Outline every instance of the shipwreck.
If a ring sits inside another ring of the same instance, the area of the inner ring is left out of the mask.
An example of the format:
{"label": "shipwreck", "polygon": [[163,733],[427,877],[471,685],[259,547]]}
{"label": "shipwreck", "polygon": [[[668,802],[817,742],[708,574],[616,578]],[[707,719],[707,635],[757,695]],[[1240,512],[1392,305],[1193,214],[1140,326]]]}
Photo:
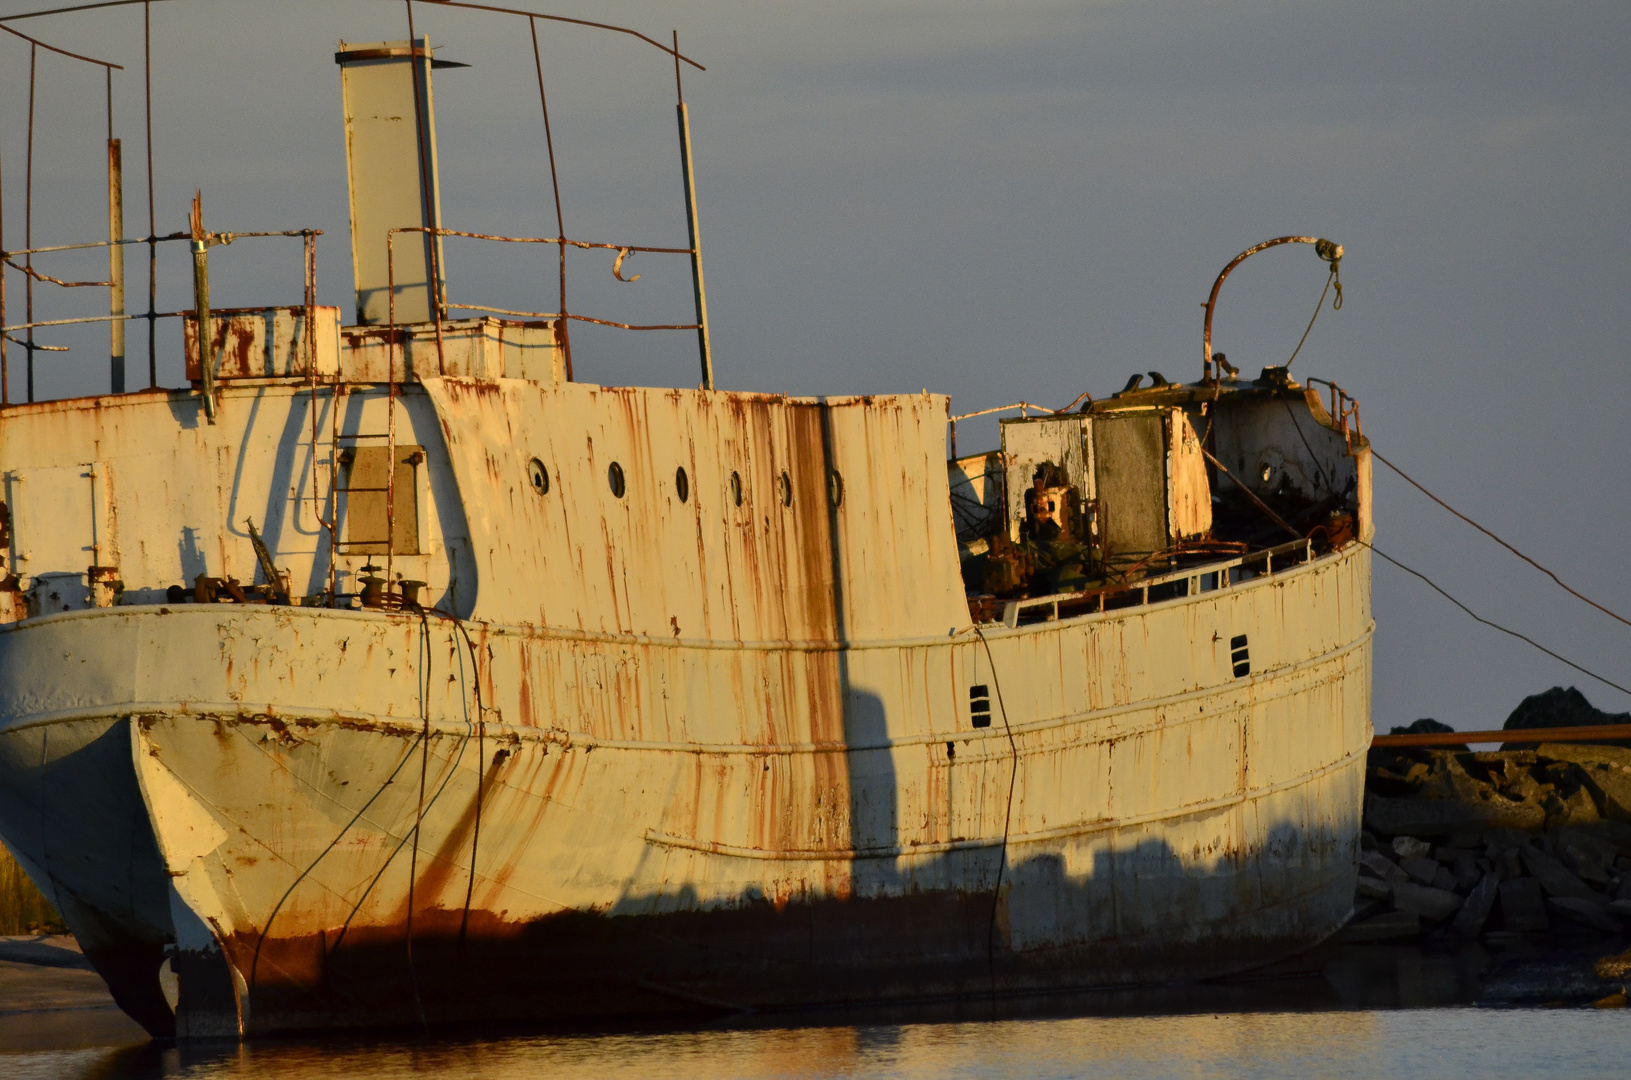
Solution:
{"label": "shipwreck", "polygon": [[[195,204],[185,231],[126,235],[120,143],[110,138],[109,233],[55,245],[0,236],[0,558],[0,838],[61,913],[122,1006],[156,1036],[241,1037],[288,1030],[506,1020],[577,1022],[1119,986],[1235,973],[1316,945],[1351,917],[1371,721],[1370,456],[1349,394],[1275,365],[1245,376],[1211,348],[1212,289],[1197,380],[1135,375],[1120,391],[1057,410],[1009,406],[990,452],[959,452],[948,398],[931,393],[810,399],[714,388],[685,102],[677,101],[689,247],[640,247],[617,238],[511,237],[452,229],[439,211],[431,46],[411,25],[406,38],[338,47],[350,195],[354,309],[317,303],[315,229],[230,233]],[[603,386],[574,379],[571,326],[612,320],[567,308],[566,252],[599,252],[619,278],[630,254],[690,260],[696,310],[662,327],[684,369],[700,354],[700,387]],[[561,254],[535,311],[499,310],[446,288],[449,238]],[[108,324],[110,393],[35,401],[57,326]],[[231,257],[303,260],[305,291],[259,308],[211,309],[209,265]],[[126,297],[125,259],[186,261],[193,305],[167,314]],[[184,326],[188,384],[165,388],[127,360],[166,318]],[[108,281],[68,282],[52,261],[67,249],[106,249]],[[525,12],[429,2],[535,35],[564,24]],[[604,28],[676,72],[691,63],[674,42]],[[32,50],[62,49],[32,23],[0,22]],[[72,283],[80,315],[43,315],[45,296]],[[1310,244],[1334,278],[1342,249],[1311,236],[1261,244]],[[0,199],[19,198],[11,160]]]}

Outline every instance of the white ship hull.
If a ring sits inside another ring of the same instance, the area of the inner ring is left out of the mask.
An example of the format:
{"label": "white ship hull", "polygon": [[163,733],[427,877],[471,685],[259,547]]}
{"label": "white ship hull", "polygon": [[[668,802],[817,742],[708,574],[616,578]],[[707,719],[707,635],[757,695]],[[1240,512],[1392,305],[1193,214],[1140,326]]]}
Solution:
{"label": "white ship hull", "polygon": [[[1344,922],[1351,902],[1370,709],[1369,557],[1358,545],[1283,573],[1164,603],[1054,623],[859,645],[709,642],[551,630],[405,614],[260,607],[148,606],[59,614],[0,630],[0,831],[96,955],[99,933],[108,956],[174,939],[181,948],[183,1034],[237,1034],[295,1028],[510,1018],[578,1019],[719,1007],[786,1007],[1207,977],[1256,965],[1312,945]],[[956,689],[986,677],[997,685],[999,724],[973,731],[957,708]],[[1253,673],[1234,677],[1227,642],[1249,632]],[[157,990],[125,986],[127,1003]]]}

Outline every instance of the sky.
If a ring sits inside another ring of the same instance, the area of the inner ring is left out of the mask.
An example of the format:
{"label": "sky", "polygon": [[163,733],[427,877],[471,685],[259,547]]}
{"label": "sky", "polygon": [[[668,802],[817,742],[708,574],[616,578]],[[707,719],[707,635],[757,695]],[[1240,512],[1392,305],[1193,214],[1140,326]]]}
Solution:
{"label": "sky", "polygon": [[[1602,605],[1631,619],[1631,577],[1619,565],[1631,514],[1631,435],[1625,423],[1631,315],[1631,8],[1622,3],[1138,2],[563,2],[535,7],[532,11],[618,23],[679,45],[708,70],[685,70],[717,381],[722,388],[809,394],[937,390],[961,412],[1024,400],[1055,406],[1118,389],[1135,370],[1191,380],[1200,374],[1202,306],[1216,272],[1243,247],[1287,232],[1327,236],[1343,244],[1344,309],[1322,313],[1292,372],[1335,379],[1360,400],[1364,430],[1381,454]],[[345,163],[335,44],[406,38],[405,6],[385,0],[244,3],[179,0],[153,5],[154,202],[159,233],[181,229],[195,188],[215,230],[319,228],[319,300],[351,309]],[[543,22],[538,38],[568,235],[605,242],[686,245],[670,59],[631,37]],[[472,65],[434,74],[443,214],[447,227],[512,235],[556,234],[537,78],[526,20],[415,5],[415,22],[443,57]],[[1467,617],[1415,579],[1376,561],[1374,716],[1379,729],[1429,716],[1462,728],[1497,727],[1526,694],[1572,684],[1609,712],[1631,711],[1631,697]],[[1377,465],[1376,544],[1474,609],[1610,680],[1631,688],[1631,628],[1575,599]],[[42,53],[36,69],[34,243],[94,240],[104,234],[105,83],[99,69]],[[1215,345],[1248,374],[1291,355],[1325,279],[1311,248],[1292,245],[1257,256],[1231,277],[1218,306]],[[124,145],[128,234],[147,229],[140,7],[11,24],[57,45],[126,65],[113,75],[114,128]],[[623,321],[689,321],[689,269],[682,256],[636,255],[616,283],[606,257],[587,253],[570,265],[570,308]],[[696,385],[693,336],[581,330],[573,333],[578,377],[607,384]],[[451,296],[503,307],[552,309],[555,267],[537,252],[455,240],[446,254]],[[296,241],[247,241],[211,252],[214,304],[297,303],[301,280]],[[0,156],[7,247],[22,247],[29,49],[0,39]],[[39,355],[41,396],[89,393],[106,387],[105,330],[52,332],[71,352]],[[190,307],[183,254],[175,244],[160,268],[159,309]],[[62,298],[41,287],[36,318],[93,313],[95,289]],[[46,272],[98,278],[97,257],[60,256]],[[160,335],[160,382],[180,383],[178,346]],[[994,424],[960,427],[962,452],[993,444]],[[145,302],[146,256],[131,254],[132,307]],[[146,335],[132,329],[132,383],[146,376]],[[8,0],[5,13],[57,6]]]}

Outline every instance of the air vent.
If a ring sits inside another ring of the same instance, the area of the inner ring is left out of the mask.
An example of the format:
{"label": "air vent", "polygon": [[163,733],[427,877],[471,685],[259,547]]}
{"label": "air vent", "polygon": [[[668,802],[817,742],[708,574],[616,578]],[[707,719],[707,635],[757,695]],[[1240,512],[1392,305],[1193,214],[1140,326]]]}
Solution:
{"label": "air vent", "polygon": [[1237,678],[1246,676],[1250,674],[1250,665],[1248,647],[1248,640],[1246,635],[1238,635],[1231,639],[1230,645],[1232,653],[1233,674]]}
{"label": "air vent", "polygon": [[969,692],[971,721],[974,728],[985,728],[990,726],[991,722],[989,691],[986,684],[971,685]]}

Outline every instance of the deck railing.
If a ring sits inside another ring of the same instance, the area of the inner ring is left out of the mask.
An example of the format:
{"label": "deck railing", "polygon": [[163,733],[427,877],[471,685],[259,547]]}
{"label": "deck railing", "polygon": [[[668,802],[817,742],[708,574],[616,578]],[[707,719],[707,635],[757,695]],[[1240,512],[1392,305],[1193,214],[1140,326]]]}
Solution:
{"label": "deck railing", "polygon": [[[36,401],[34,352],[67,352],[68,346],[40,344],[34,337],[37,329],[87,324],[147,321],[151,329],[158,320],[202,317],[198,337],[201,343],[210,342],[208,249],[243,239],[279,237],[303,237],[302,267],[304,279],[301,302],[309,307],[314,301],[315,275],[315,240],[322,230],[302,229],[281,231],[214,232],[195,237],[192,232],[32,248],[0,252],[4,265],[25,275],[31,284],[36,281],[64,288],[99,287],[108,288],[110,313],[3,324],[4,302],[0,292],[0,332],[5,336],[0,344],[0,404],[11,404],[9,359],[4,343],[20,346],[26,353],[26,402]],[[151,304],[146,312],[128,313],[123,310],[122,275],[113,273],[108,281],[71,281],[47,275],[33,266],[33,256],[74,251],[117,248],[132,245],[156,245],[175,242],[188,242],[191,252],[195,308],[173,311],[156,311]],[[125,393],[123,353],[113,356],[112,393]],[[156,357],[150,351],[148,388],[158,387]],[[199,369],[207,383],[213,383],[212,370],[201,361],[205,345],[199,345]]]}
{"label": "deck railing", "polygon": [[1132,583],[1119,583],[1085,591],[1050,594],[1046,596],[998,601],[997,618],[990,620],[1013,628],[1027,622],[1050,621],[1104,611],[1110,608],[1148,604],[1154,599],[1158,601],[1228,588],[1243,581],[1273,576],[1277,559],[1282,568],[1307,562],[1313,558],[1312,540],[1303,539],[1219,561],[1206,563],[1144,578]]}
{"label": "deck railing", "polygon": [[[479,233],[438,227],[408,226],[389,229],[387,236],[389,312],[388,323],[391,338],[395,339],[396,307],[395,243],[400,234],[418,234],[437,237],[460,237],[503,243],[547,245],[561,249],[563,261],[565,248],[616,252],[611,271],[619,281],[631,283],[641,276],[624,277],[622,271],[625,260],[635,252],[685,255],[695,263],[699,252],[694,248],[677,248],[584,241],[560,237],[521,237]],[[436,302],[438,321],[437,345],[439,356],[442,348],[440,322],[453,310],[481,312],[525,319],[555,321],[572,320],[628,330],[689,330],[703,333],[706,329],[705,321],[682,324],[634,324],[593,317],[564,310],[565,291],[561,292],[562,310],[542,311],[511,309],[449,299],[444,282],[438,282]],[[568,380],[573,378],[570,350],[568,345],[564,350]],[[711,387],[711,369],[705,368],[704,381]]]}

